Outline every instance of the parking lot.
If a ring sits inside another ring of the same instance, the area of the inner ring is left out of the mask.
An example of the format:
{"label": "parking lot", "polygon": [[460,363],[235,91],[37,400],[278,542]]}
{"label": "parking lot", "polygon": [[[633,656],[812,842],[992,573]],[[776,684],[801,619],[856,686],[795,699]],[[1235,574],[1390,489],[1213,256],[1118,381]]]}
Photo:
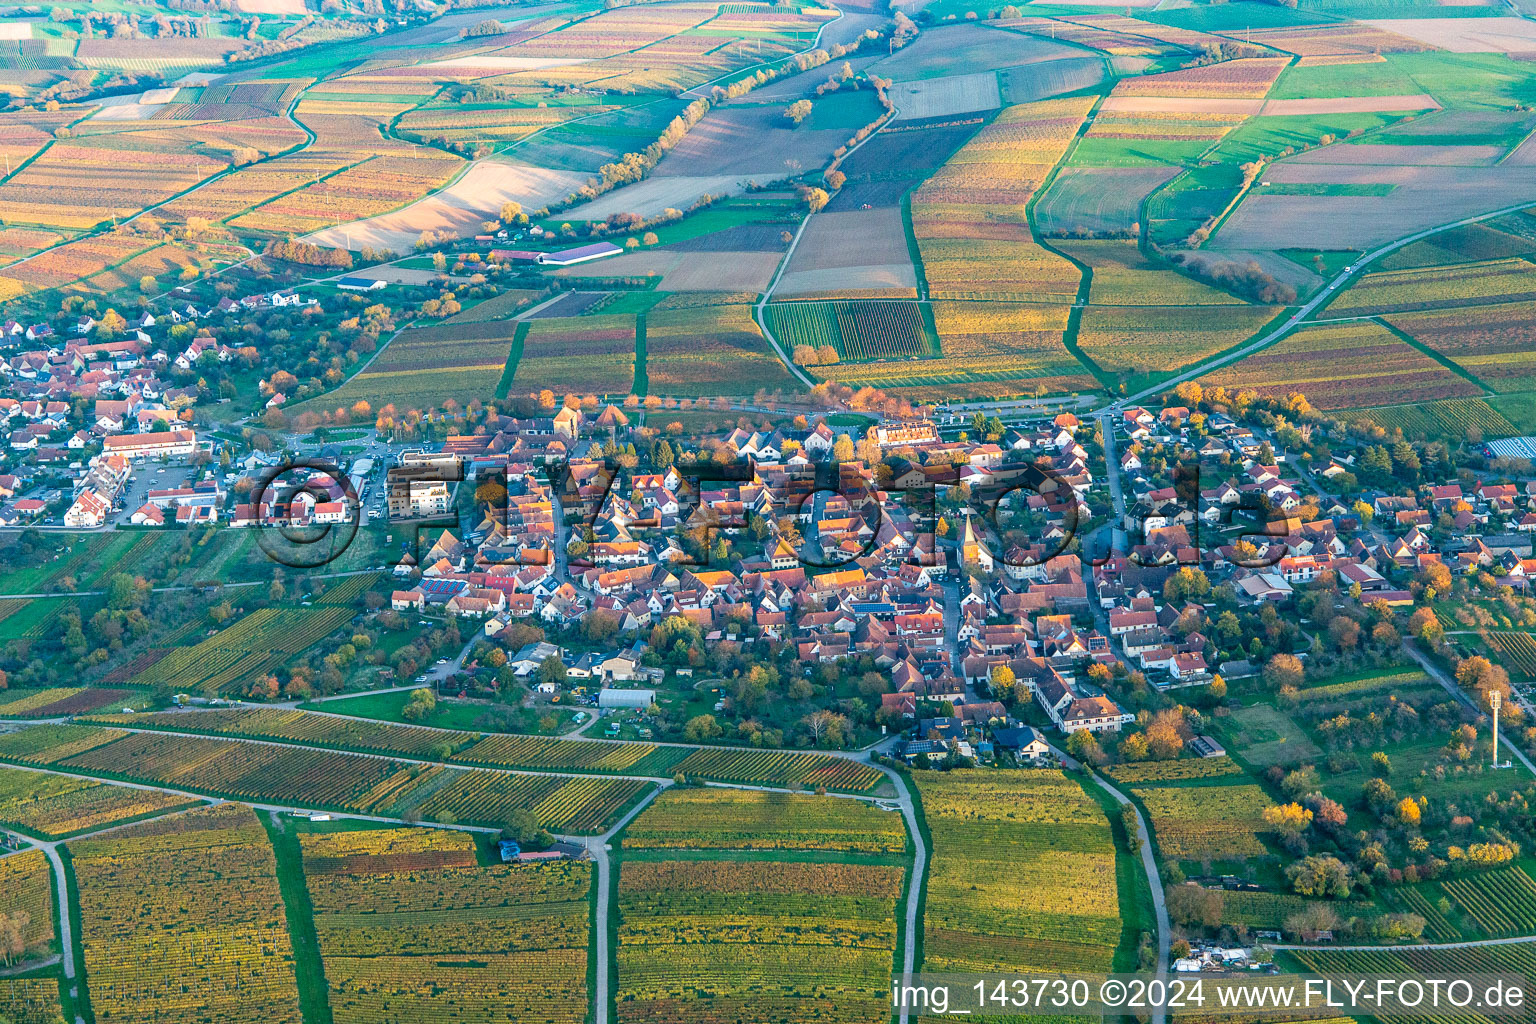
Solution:
{"label": "parking lot", "polygon": [[[133,468],[130,479],[119,498],[110,522],[123,525],[129,524],[132,514],[145,504],[149,490],[167,490],[189,485],[195,477],[195,469],[184,464],[163,465],[156,462],[146,461]],[[170,516],[174,516],[174,510],[167,510]]]}

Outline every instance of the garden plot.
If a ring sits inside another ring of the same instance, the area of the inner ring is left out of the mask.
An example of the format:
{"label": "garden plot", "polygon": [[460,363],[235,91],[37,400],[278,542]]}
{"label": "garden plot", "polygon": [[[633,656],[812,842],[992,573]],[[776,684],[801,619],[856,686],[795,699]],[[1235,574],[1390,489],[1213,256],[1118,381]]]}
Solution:
{"label": "garden plot", "polygon": [[474,162],[459,180],[434,194],[396,211],[311,233],[304,240],[320,245],[358,250],[369,247],[408,252],[424,231],[443,232],[458,236],[478,234],[482,221],[496,217],[504,202],[515,201],[532,211],[566,195],[585,182],[585,175],[514,164],[493,157]]}
{"label": "garden plot", "polygon": [[604,194],[589,202],[572,208],[566,215],[585,220],[602,220],[615,213],[633,213],[652,218],[669,208],[685,210],[704,195],[723,196],[735,195],[745,191],[747,184],[754,180],[765,182],[783,177],[789,172],[766,167],[759,172],[752,173],[691,176],[653,176]]}
{"label": "garden plot", "polygon": [[1062,170],[1033,209],[1038,228],[1045,235],[1122,231],[1133,228],[1138,222],[1141,200],[1177,174],[1177,167],[1085,168],[1070,167]]}
{"label": "garden plot", "polygon": [[950,76],[892,85],[888,95],[898,111],[897,120],[910,120],[942,117],[957,114],[995,109],[1003,105],[996,72],[981,72],[973,74]]}
{"label": "garden plot", "polygon": [[1459,19],[1366,19],[1362,23],[1456,53],[1518,53],[1536,51],[1536,22],[1514,17]]}
{"label": "garden plot", "polygon": [[894,206],[873,209],[819,214],[811,219],[775,292],[786,295],[878,293],[916,297],[915,271],[907,257],[906,236],[900,209]]}
{"label": "garden plot", "polygon": [[1269,705],[1259,704],[1240,709],[1231,715],[1232,741],[1250,764],[1262,767],[1279,764],[1289,764],[1318,757],[1322,752],[1293,720]]}

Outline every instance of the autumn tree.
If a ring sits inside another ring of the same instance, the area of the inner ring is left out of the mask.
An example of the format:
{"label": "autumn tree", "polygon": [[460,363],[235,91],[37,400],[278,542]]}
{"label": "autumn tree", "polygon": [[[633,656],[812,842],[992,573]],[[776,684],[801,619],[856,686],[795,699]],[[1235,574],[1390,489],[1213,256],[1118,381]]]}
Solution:
{"label": "autumn tree", "polygon": [[1289,803],[1265,808],[1262,814],[1263,822],[1273,830],[1286,835],[1298,835],[1311,825],[1314,815],[1311,810],[1297,803]]}
{"label": "autumn tree", "polygon": [[26,938],[31,919],[28,913],[20,910],[0,915],[0,952],[6,964],[14,963],[24,955],[27,947]]}
{"label": "autumn tree", "polygon": [[1221,926],[1224,906],[1224,897],[1221,890],[1207,889],[1193,882],[1187,882],[1179,885],[1169,886],[1166,891],[1166,909],[1171,922],[1183,926],[1196,926],[1204,928],[1216,928]]}
{"label": "autumn tree", "polygon": [[1300,687],[1305,681],[1305,670],[1299,658],[1291,654],[1280,653],[1271,657],[1263,669],[1263,679],[1271,689],[1278,690],[1285,686]]}
{"label": "autumn tree", "polygon": [[995,693],[1005,692],[1012,689],[1016,681],[1015,673],[1007,664],[1000,664],[992,667],[989,674],[992,688]]}
{"label": "autumn tree", "polygon": [[410,697],[402,709],[401,716],[408,721],[420,721],[428,717],[436,710],[437,698],[432,689],[424,687],[412,691]]}
{"label": "autumn tree", "polygon": [[1343,898],[1349,895],[1351,887],[1350,868],[1336,857],[1324,854],[1305,857],[1286,868],[1286,877],[1294,892],[1300,895],[1323,898]]}
{"label": "autumn tree", "polygon": [[1158,712],[1147,726],[1144,733],[1150,754],[1154,759],[1165,760],[1176,758],[1184,746],[1184,733],[1187,729],[1183,717],[1177,710],[1170,709]]}

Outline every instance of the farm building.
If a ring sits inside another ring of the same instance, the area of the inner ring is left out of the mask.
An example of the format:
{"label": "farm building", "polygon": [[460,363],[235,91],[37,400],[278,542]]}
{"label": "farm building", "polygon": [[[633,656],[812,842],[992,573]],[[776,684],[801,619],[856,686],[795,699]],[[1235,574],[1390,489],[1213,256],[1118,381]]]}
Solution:
{"label": "farm building", "polygon": [[558,266],[569,266],[600,258],[619,254],[623,252],[622,248],[607,242],[600,242],[588,245],[544,254],[537,262],[543,265]]}
{"label": "farm building", "polygon": [[651,689],[626,689],[604,688],[599,692],[598,703],[599,708],[644,708],[655,702],[655,691]]}
{"label": "farm building", "polygon": [[357,291],[368,291],[381,290],[387,287],[388,283],[386,280],[355,276],[344,276],[337,281],[337,287],[342,290]]}

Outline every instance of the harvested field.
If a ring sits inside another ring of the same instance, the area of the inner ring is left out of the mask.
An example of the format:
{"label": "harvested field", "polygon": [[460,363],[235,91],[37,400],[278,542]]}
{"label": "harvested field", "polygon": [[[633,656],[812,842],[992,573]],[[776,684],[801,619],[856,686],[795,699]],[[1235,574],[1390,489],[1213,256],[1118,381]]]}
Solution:
{"label": "harvested field", "polygon": [[1082,51],[1041,38],[977,25],[938,26],[923,32],[914,41],[872,67],[872,73],[899,83],[959,73],[981,72],[1063,58],[1082,57]]}
{"label": "harvested field", "polygon": [[760,292],[766,289],[781,258],[778,252],[677,251],[665,247],[648,251],[626,254],[596,263],[555,270],[555,277],[574,278],[658,277],[660,290],[682,292],[745,291]]}
{"label": "harvested field", "polygon": [[1370,143],[1347,143],[1311,150],[1286,159],[1286,165],[1330,164],[1402,167],[1452,166],[1461,167],[1478,167],[1491,165],[1505,154],[1504,147],[1489,145],[1415,145],[1405,146]]}
{"label": "harvested field", "polygon": [[1379,54],[1350,54],[1303,56],[1298,59],[1297,66],[1305,67],[1310,66],[1328,66],[1375,63],[1385,63],[1385,58]]}
{"label": "harvested field", "polygon": [[[870,292],[916,297],[916,278],[914,269],[906,258],[906,236],[900,209],[895,206],[875,209],[820,213],[811,219],[776,290],[776,294],[828,294]],[[897,262],[874,263],[870,260],[901,260]]]}
{"label": "harvested field", "polygon": [[832,213],[860,210],[867,206],[872,208],[899,207],[903,198],[916,182],[914,178],[889,179],[846,183],[826,207],[825,212]]}
{"label": "harvested field", "polygon": [[1439,110],[1393,124],[1389,132],[1393,138],[1412,137],[1465,139],[1469,136],[1524,135],[1533,127],[1533,116],[1526,111],[1482,110]]}
{"label": "harvested field", "polygon": [[1141,200],[1179,172],[1176,167],[1096,168],[1066,167],[1058,174],[1047,191],[1036,203],[1033,213],[1039,230],[1046,236],[1091,232],[1111,232],[1132,229],[1137,225]]}
{"label": "harvested field", "polygon": [[1200,379],[1203,385],[1236,391],[1246,389],[1281,399],[1299,391],[1319,410],[1350,409],[1404,402],[1424,403],[1438,399],[1477,396],[1481,389],[1405,343],[1385,327],[1372,321],[1306,328],[1264,350]]}
{"label": "harvested field", "polygon": [[1208,246],[1200,251],[1220,260],[1224,260],[1244,265],[1251,261],[1258,264],[1261,270],[1281,283],[1295,288],[1298,297],[1305,298],[1323,282],[1323,278],[1313,271],[1271,250],[1239,250]]}
{"label": "harvested field", "polygon": [[[1496,167],[1375,165],[1286,160],[1267,168],[1265,178],[1272,182],[1305,182],[1332,183],[1380,182],[1397,186],[1385,196],[1297,196],[1250,194],[1222,225],[1212,241],[1221,248],[1315,249],[1366,249],[1435,225],[1519,203],[1536,193],[1536,168],[1506,162]],[[1316,156],[1385,149],[1442,149],[1448,147],[1377,147],[1341,145],[1304,155]]]}
{"label": "harvested field", "polygon": [[1109,96],[1100,107],[1101,112],[1110,113],[1238,114],[1243,115],[1258,115],[1262,110],[1266,101],[1256,98],[1252,99],[1190,96],[1118,95]]}
{"label": "harvested field", "polygon": [[1420,93],[1404,95],[1295,99],[1273,99],[1265,101],[1261,112],[1265,115],[1317,115],[1339,113],[1359,113],[1434,110],[1440,109],[1440,104],[1429,95]]}
{"label": "harvested field", "polygon": [[897,120],[906,120],[949,116],[955,114],[996,109],[1002,105],[997,73],[993,72],[979,72],[974,74],[949,76],[893,85],[888,94],[898,110]]}
{"label": "harvested field", "polygon": [[615,213],[634,213],[646,217],[656,216],[668,208],[685,210],[705,195],[728,196],[744,192],[748,183],[754,181],[765,183],[786,176],[787,171],[766,166],[757,172],[694,176],[664,176],[656,175],[601,195],[589,202],[573,207],[563,215],[574,219],[602,220]]}
{"label": "harvested field", "polygon": [[[835,149],[846,142],[855,129],[792,127],[779,107],[725,107],[714,108],[658,163],[653,178],[743,176],[765,181],[790,175],[795,169],[824,166]],[[870,122],[881,112],[871,93],[867,95]]]}
{"label": "harvested field", "polygon": [[761,291],[766,288],[782,257],[776,252],[683,252],[678,255],[678,262],[665,272],[659,285],[660,290],[678,292]]}
{"label": "harvested field", "polygon": [[788,225],[782,224],[741,224],[718,231],[688,239],[669,243],[665,248],[674,252],[772,252],[781,253],[788,247],[782,236]]}
{"label": "harvested field", "polygon": [[1060,60],[1050,60],[1002,70],[998,74],[1005,103],[1030,102],[1092,86],[1103,80],[1105,72],[1103,61],[1096,57],[1080,57]]}
{"label": "harvested field", "polygon": [[1098,50],[1116,57],[1131,57],[1148,60],[1167,51],[1168,47],[1146,36],[1130,34],[1096,25],[1092,15],[1080,15],[1070,20],[1028,16],[1019,18],[999,19],[998,24],[1016,30],[1075,44],[1081,47]]}
{"label": "harvested field", "polygon": [[536,320],[563,317],[574,317],[580,315],[610,293],[599,291],[574,291],[562,294],[549,303],[540,305],[523,316],[519,319]]}
{"label": "harvested field", "polygon": [[840,169],[849,177],[844,186],[832,199],[825,212],[842,212],[862,209],[866,205],[877,208],[899,206],[903,196],[948,159],[981,125],[982,115],[964,115],[935,123],[900,122],[883,128],[844,161]]}
{"label": "harvested field", "polygon": [[968,139],[976,133],[981,123],[980,119],[960,119],[954,122],[927,125],[905,124],[883,128],[843,162],[841,168],[851,180],[880,175],[920,175],[938,168]]}
{"label": "harvested field", "polygon": [[1241,299],[1178,273],[1163,262],[1145,257],[1132,239],[1064,241],[1056,243],[1057,248],[1093,269],[1089,301],[1095,305],[1151,306],[1243,304]]}
{"label": "harvested field", "polygon": [[531,211],[563,197],[586,181],[583,175],[514,164],[492,157],[475,162],[456,183],[399,210],[345,225],[313,232],[304,239],[319,245],[357,250],[367,246],[407,253],[423,231],[446,232],[460,237],[477,233],[483,220],[495,217],[503,203],[515,200]]}
{"label": "harvested field", "polygon": [[1517,17],[1414,19],[1366,19],[1362,23],[1396,35],[1420,41],[1434,47],[1458,53],[1523,53],[1536,51],[1536,23]]}

